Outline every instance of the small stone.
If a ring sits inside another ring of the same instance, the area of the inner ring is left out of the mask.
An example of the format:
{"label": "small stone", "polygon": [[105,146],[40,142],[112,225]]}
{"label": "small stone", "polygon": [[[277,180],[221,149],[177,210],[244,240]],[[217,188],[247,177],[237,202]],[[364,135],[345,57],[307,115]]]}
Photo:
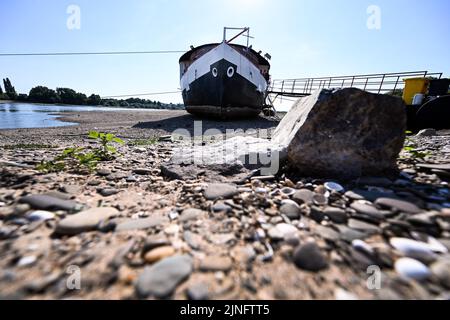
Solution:
{"label": "small stone", "polygon": [[199,209],[193,208],[189,208],[184,210],[183,211],[179,217],[179,221],[183,223],[188,221],[195,220],[199,219],[206,216],[206,213],[203,211]]}
{"label": "small stone", "polygon": [[138,295],[143,298],[147,298],[149,296],[153,296],[157,298],[165,298],[171,295],[178,285],[183,281],[187,279],[192,272],[192,258],[187,255],[181,255],[167,258],[150,267],[145,268],[143,272],[140,275],[136,283],[136,290]]}
{"label": "small stone", "polygon": [[101,169],[97,170],[97,175],[104,177],[105,177],[111,174],[111,170],[107,169]]}
{"label": "small stone", "polygon": [[116,229],[116,233],[117,232],[136,230],[142,230],[147,229],[154,228],[163,224],[168,221],[168,219],[163,217],[155,216],[152,217],[139,219],[130,219],[117,225]]}
{"label": "small stone", "polygon": [[205,198],[208,200],[212,200],[212,201],[220,199],[227,199],[231,198],[237,194],[238,194],[238,190],[236,186],[231,184],[226,184],[221,183],[217,184],[209,184],[204,193]]}
{"label": "small stone", "polygon": [[360,213],[366,215],[370,217],[373,217],[380,220],[384,219],[384,215],[376,208],[375,207],[362,202],[358,202],[351,203],[351,208]]}
{"label": "small stone", "polygon": [[329,219],[335,223],[339,224],[343,224],[347,223],[348,219],[347,214],[344,210],[337,208],[331,207],[327,207],[324,211],[324,213]]}
{"label": "small stone", "polygon": [[102,196],[107,197],[114,195],[120,192],[119,191],[119,190],[112,188],[107,188],[103,189],[100,189],[99,192]]}
{"label": "small stone", "polygon": [[139,180],[134,176],[129,176],[126,178],[126,182],[131,183],[137,182]]}
{"label": "small stone", "polygon": [[316,205],[320,206],[324,206],[328,204],[328,199],[325,195],[316,193],[313,197],[313,203]]}
{"label": "small stone", "polygon": [[26,257],[22,257],[17,263],[17,266],[20,267],[27,267],[32,265],[36,263],[37,259],[37,257],[35,256],[24,256]]}
{"label": "small stone", "polygon": [[334,242],[338,241],[340,237],[339,233],[335,231],[331,228],[320,225],[315,228],[315,234],[316,234],[322,238],[329,241]]}
{"label": "small stone", "polygon": [[348,222],[348,226],[353,229],[359,230],[364,232],[373,233],[380,233],[380,228],[372,224],[367,223],[356,219],[350,219]]}
{"label": "small stone", "polygon": [[80,193],[81,191],[81,187],[78,185],[63,185],[61,189],[64,192],[68,194],[75,195]]}
{"label": "small stone", "polygon": [[150,175],[152,174],[152,170],[151,169],[141,168],[136,168],[138,169],[134,169],[133,172],[134,173],[138,175]]}
{"label": "small stone", "polygon": [[324,186],[328,191],[332,192],[336,192],[340,193],[344,191],[345,189],[340,184],[333,182],[326,182],[324,185]]}
{"label": "small stone", "polygon": [[33,211],[27,215],[27,219],[31,221],[46,221],[51,220],[55,218],[55,214],[51,212],[47,211]]}
{"label": "small stone", "polygon": [[281,191],[282,194],[289,197],[294,195],[296,191],[296,190],[290,187],[284,187],[286,188],[282,188]]}
{"label": "small stone", "polygon": [[423,258],[428,257],[427,260],[435,260],[435,255],[430,245],[427,243],[414,240],[405,238],[391,238],[390,241],[391,246],[406,256],[415,258],[419,257],[419,256]]}
{"label": "small stone", "polygon": [[280,213],[285,215],[290,219],[297,219],[299,218],[301,214],[301,210],[299,206],[295,203],[286,203],[288,204],[283,204],[280,208]]}
{"label": "small stone", "polygon": [[30,205],[28,204],[17,204],[14,208],[14,214],[20,216],[26,213],[30,210]]}
{"label": "small stone", "polygon": [[229,257],[217,256],[208,256],[200,262],[200,266],[199,267],[200,271],[207,272],[219,272],[217,271],[228,272],[232,267],[232,261]]}
{"label": "small stone", "polygon": [[292,198],[293,200],[299,204],[303,204],[311,205],[313,201],[313,199],[314,193],[311,191],[307,189],[303,189],[296,191]]}
{"label": "small stone", "polygon": [[289,224],[284,223],[280,223],[270,229],[269,228],[268,234],[271,239],[276,241],[279,240],[283,240],[287,238],[287,237],[297,233],[298,232],[297,228]]}
{"label": "small stone", "polygon": [[190,300],[196,301],[207,300],[209,296],[209,289],[207,284],[203,283],[197,283],[193,285],[191,285],[188,287],[186,292],[187,296]]}
{"label": "small stone", "polygon": [[166,237],[158,235],[152,235],[154,236],[149,236],[145,241],[143,250],[145,251],[143,252],[147,252],[156,248],[166,246],[170,246],[170,243]]}
{"label": "small stone", "polygon": [[437,278],[442,285],[448,289],[450,289],[450,260],[446,259],[448,260],[443,259],[436,262],[432,265],[431,266],[431,270],[432,274]]}
{"label": "small stone", "polygon": [[413,203],[401,200],[389,198],[380,198],[375,201],[375,204],[384,207],[396,210],[402,212],[413,214],[417,214],[422,212],[424,210],[422,210],[414,204]]}
{"label": "small stone", "polygon": [[33,208],[41,210],[57,210],[72,211],[76,211],[80,207],[77,203],[73,201],[63,200],[53,197],[46,195],[30,195],[32,196],[27,196],[20,199],[20,203],[27,203]]}
{"label": "small stone", "polygon": [[62,235],[75,235],[83,232],[95,230],[101,222],[119,214],[118,210],[114,208],[104,207],[99,207],[97,208],[93,208],[71,216],[65,218],[59,222],[56,228],[55,233]]}
{"label": "small stone", "polygon": [[399,258],[395,263],[395,269],[399,275],[412,279],[421,281],[429,278],[431,273],[427,266],[420,262],[416,260],[409,258]]}
{"label": "small stone", "polygon": [[212,208],[213,212],[229,212],[233,209],[231,207],[223,203],[216,203]]}
{"label": "small stone", "polygon": [[348,198],[352,200],[364,200],[364,196],[361,195],[352,191],[347,191],[344,195]]}
{"label": "small stone", "polygon": [[174,255],[175,254],[175,250],[173,247],[169,246],[162,246],[164,247],[159,247],[151,250],[146,253],[145,256],[145,261],[149,263],[154,263],[163,259]]}
{"label": "small stone", "polygon": [[372,247],[368,244],[362,240],[358,239],[356,239],[352,241],[352,246],[354,249],[363,253],[370,256],[373,255],[374,251]]}
{"label": "small stone", "polygon": [[99,186],[101,183],[101,181],[97,180],[91,180],[86,183],[90,186]]}
{"label": "small stone", "polygon": [[293,260],[297,267],[304,270],[315,272],[328,268],[328,263],[317,244],[310,242],[312,243],[307,243],[298,247],[295,251],[293,256]]}

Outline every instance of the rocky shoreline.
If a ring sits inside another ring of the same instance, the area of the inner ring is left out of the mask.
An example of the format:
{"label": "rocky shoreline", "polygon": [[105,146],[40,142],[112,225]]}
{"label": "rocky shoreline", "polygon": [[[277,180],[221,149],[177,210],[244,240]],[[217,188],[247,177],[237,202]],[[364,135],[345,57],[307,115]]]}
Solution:
{"label": "rocky shoreline", "polygon": [[[181,111],[87,112],[64,114],[63,121],[78,122],[78,126],[60,128],[0,130],[0,298],[15,299],[142,299],[149,298],[208,299],[448,299],[450,291],[450,196],[450,132],[410,137],[407,143],[414,144],[414,153],[402,151],[398,163],[400,171],[398,176],[364,178],[346,181],[300,177],[287,171],[276,176],[252,176],[238,184],[211,183],[202,178],[189,181],[169,180],[161,172],[161,165],[170,161],[174,148],[183,142],[166,139],[148,140],[169,135],[176,129],[183,128],[195,135],[195,118]],[[68,146],[93,146],[86,134],[90,129],[113,133],[128,143],[118,148],[122,155],[111,161],[102,163],[94,172],[83,175],[66,172],[45,174],[34,169],[42,159],[52,159]],[[260,129],[270,133],[278,125],[277,121],[262,118],[252,121],[223,122],[202,121],[202,130],[217,129],[223,134],[228,129],[242,129],[251,135],[258,134]],[[417,157],[417,151],[427,155]]]}

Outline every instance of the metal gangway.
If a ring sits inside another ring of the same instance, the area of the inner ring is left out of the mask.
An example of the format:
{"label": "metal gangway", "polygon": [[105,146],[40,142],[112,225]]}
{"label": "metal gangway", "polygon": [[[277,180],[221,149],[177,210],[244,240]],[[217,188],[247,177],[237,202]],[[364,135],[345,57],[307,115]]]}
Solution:
{"label": "metal gangway", "polygon": [[383,94],[389,93],[394,94],[402,91],[405,85],[403,79],[427,77],[441,79],[443,73],[431,73],[427,71],[415,71],[413,72],[387,73],[381,74],[372,74],[345,76],[322,77],[314,78],[285,79],[283,80],[273,80],[268,90],[268,94],[283,97],[303,97],[311,95],[312,92],[319,89],[344,88],[357,88],[374,93]]}

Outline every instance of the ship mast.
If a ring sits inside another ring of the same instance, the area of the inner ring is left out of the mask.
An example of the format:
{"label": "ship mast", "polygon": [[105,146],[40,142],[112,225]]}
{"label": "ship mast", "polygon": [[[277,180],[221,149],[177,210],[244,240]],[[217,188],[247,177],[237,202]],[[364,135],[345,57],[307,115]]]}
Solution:
{"label": "ship mast", "polygon": [[[235,40],[236,39],[241,36],[245,36],[247,39],[247,49],[249,46],[249,39],[253,39],[254,38],[250,36],[250,27],[240,28],[224,27],[224,31],[223,42],[227,43],[228,44]],[[229,40],[227,40],[227,31],[230,30],[240,30],[240,33],[239,33]]]}

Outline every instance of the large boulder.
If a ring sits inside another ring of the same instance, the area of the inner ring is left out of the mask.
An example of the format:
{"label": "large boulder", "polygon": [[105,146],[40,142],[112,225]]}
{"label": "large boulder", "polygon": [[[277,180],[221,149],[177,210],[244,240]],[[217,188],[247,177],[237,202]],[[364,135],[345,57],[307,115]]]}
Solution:
{"label": "large boulder", "polygon": [[406,127],[406,118],[405,105],[401,99],[387,95],[372,94],[355,88],[334,90],[321,90],[308,97],[299,100],[281,122],[274,133],[273,143],[287,147],[287,159],[291,168],[303,175],[321,177],[353,178],[365,175],[376,175],[389,173],[396,169],[396,161],[405,141]]}
{"label": "large boulder", "polygon": [[203,177],[211,181],[234,182],[244,179],[255,169],[260,169],[260,174],[265,175],[277,174],[287,160],[289,167],[303,176],[342,178],[353,178],[366,175],[376,175],[389,173],[396,169],[396,160],[404,144],[406,129],[406,112],[403,100],[391,96],[372,94],[355,88],[334,90],[320,90],[308,97],[299,99],[277,127],[271,140],[238,136],[215,144],[204,146],[199,145],[195,146],[190,145],[178,148],[175,152],[171,162],[162,166],[162,173],[171,179],[192,180]]}

